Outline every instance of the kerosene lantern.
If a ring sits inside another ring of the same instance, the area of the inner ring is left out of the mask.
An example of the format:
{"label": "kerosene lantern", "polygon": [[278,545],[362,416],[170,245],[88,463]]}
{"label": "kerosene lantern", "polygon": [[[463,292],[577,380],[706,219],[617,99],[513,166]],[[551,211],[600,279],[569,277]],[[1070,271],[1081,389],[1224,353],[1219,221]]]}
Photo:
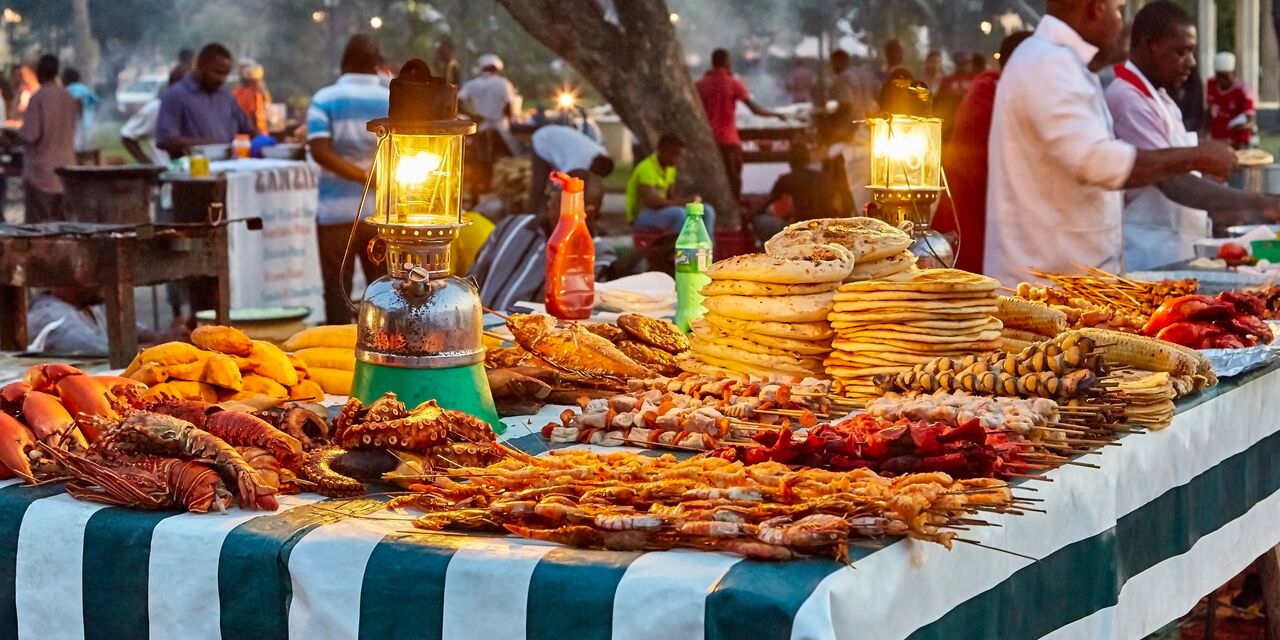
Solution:
{"label": "kerosene lantern", "polygon": [[887,88],[882,99],[888,112],[868,119],[871,138],[871,175],[868,187],[872,194],[872,202],[866,214],[898,227],[909,221],[914,241],[909,250],[917,256],[920,267],[951,267],[954,263],[954,252],[946,239],[931,229],[933,207],[942,191],[941,151],[942,147],[941,119],[925,116],[931,109],[931,100],[926,88],[914,85],[909,79],[895,81],[899,86]]}
{"label": "kerosene lantern", "polygon": [[457,86],[432,75],[426,63],[416,59],[408,61],[390,85],[389,117],[368,122],[368,129],[379,137],[373,170],[376,193],[374,213],[366,219],[384,245],[388,274],[368,285],[359,310],[355,369],[351,394],[367,404],[391,390],[409,407],[433,398],[443,407],[467,412],[501,428],[484,369],[483,310],[475,283],[451,274],[450,248],[460,229],[471,223],[461,212],[463,137],[475,131],[475,123],[457,118]]}

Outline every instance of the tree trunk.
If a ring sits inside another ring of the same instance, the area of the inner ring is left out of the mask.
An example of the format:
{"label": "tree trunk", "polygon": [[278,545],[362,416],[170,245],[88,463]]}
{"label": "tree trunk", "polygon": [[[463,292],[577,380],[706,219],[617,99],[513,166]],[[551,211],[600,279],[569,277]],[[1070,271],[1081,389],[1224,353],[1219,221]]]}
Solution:
{"label": "tree trunk", "polygon": [[696,93],[665,0],[630,0],[614,3],[618,22],[608,21],[599,0],[498,0],[526,31],[571,65],[601,93],[646,149],[653,149],[661,134],[672,133],[683,139],[687,146],[679,173],[681,185],[693,185],[693,190],[716,208],[720,228],[738,228],[739,209],[732,195],[725,170],[699,97]]}
{"label": "tree trunk", "polygon": [[92,34],[89,10],[89,0],[72,0],[72,33],[75,64],[84,82],[92,87],[98,80],[97,73],[100,57],[100,51],[98,43]]}

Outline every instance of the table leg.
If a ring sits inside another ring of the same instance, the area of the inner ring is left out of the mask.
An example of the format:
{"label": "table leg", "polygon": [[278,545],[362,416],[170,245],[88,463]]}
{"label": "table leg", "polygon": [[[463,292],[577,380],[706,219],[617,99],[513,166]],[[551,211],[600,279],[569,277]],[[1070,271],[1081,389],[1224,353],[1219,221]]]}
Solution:
{"label": "table leg", "polygon": [[0,349],[11,351],[21,351],[25,349],[28,342],[26,312],[26,296],[24,287],[6,286],[0,286]]}
{"label": "table leg", "polygon": [[1214,640],[1216,631],[1216,611],[1218,595],[1218,590],[1216,589],[1207,596],[1206,618],[1204,625],[1204,632],[1203,636],[1204,640]]}
{"label": "table leg", "polygon": [[215,243],[215,280],[217,292],[217,301],[215,309],[216,324],[229,325],[230,291],[229,261],[228,254],[228,230],[225,225],[216,229],[214,237]]}
{"label": "table leg", "polygon": [[135,302],[134,297],[132,256],[131,243],[122,241],[115,244],[113,276],[104,288],[107,312],[109,352],[110,367],[117,368],[126,368],[138,351]]}
{"label": "table leg", "polygon": [[1268,550],[1254,562],[1259,572],[1262,585],[1263,604],[1266,617],[1266,624],[1267,638],[1280,639],[1280,546]]}

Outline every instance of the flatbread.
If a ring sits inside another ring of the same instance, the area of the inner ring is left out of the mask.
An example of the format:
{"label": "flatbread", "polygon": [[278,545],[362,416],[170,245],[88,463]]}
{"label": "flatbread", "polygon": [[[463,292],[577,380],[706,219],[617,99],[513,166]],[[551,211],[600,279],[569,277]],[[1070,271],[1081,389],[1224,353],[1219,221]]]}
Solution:
{"label": "flatbread", "polygon": [[708,341],[735,346],[742,346],[728,341],[740,341],[752,343],[759,346],[777,349],[785,353],[803,356],[821,356],[831,351],[831,339],[813,341],[771,336],[758,333],[749,333],[740,335],[728,333],[715,326],[704,317],[695,320],[690,323],[690,327],[693,334]]}
{"label": "flatbread", "polygon": [[726,295],[767,296],[802,295],[829,292],[838,288],[839,282],[804,284],[781,284],[760,282],[745,280],[714,280],[702,288],[700,292],[703,296]]}
{"label": "flatbread", "polygon": [[857,281],[879,279],[909,270],[916,265],[916,257],[909,251],[903,251],[888,257],[870,261],[858,260],[846,281]]}
{"label": "flatbread", "polygon": [[747,363],[732,359],[723,358],[703,353],[696,353],[695,357],[702,362],[719,367],[764,378],[769,378],[780,374],[804,377],[823,374],[823,370],[820,364],[814,368],[810,369],[788,364],[779,364],[764,366],[757,364]]}
{"label": "flatbread", "polygon": [[828,218],[803,221],[789,225],[764,244],[766,253],[777,254],[790,247],[818,243],[833,243],[847,248],[855,255],[855,262],[868,262],[891,256],[908,248],[913,240],[910,235],[880,220],[864,217],[847,218]]}
{"label": "flatbread", "polygon": [[882,280],[875,280],[846,283],[839,289],[844,292],[878,291],[916,291],[940,293],[984,291],[996,291],[1000,286],[999,281],[989,277],[956,269],[926,269],[919,272],[910,282],[893,282]]}
{"label": "flatbread", "polygon": [[821,371],[821,360],[817,358],[807,357],[802,358],[788,355],[770,355],[755,353],[734,347],[711,343],[695,336],[691,341],[691,348],[696,354],[740,362],[763,368],[780,367],[786,367],[790,370],[799,369]]}
{"label": "flatbread", "polygon": [[892,340],[898,339],[921,343],[945,344],[949,343],[986,342],[1001,339],[1001,334],[999,330],[994,330],[964,333],[960,334],[934,333],[916,334],[882,330],[864,330],[848,333],[840,332],[840,338],[854,341],[863,340],[879,340],[883,339]]}
{"label": "flatbread", "polygon": [[921,272],[918,266],[912,265],[907,269],[900,272],[884,276],[878,279],[879,281],[905,282],[913,280],[917,274]]}
{"label": "flatbread", "polygon": [[[694,336],[699,340],[708,343],[731,347],[754,353],[765,355],[787,356],[798,355],[788,350],[780,349],[757,343],[744,338],[732,336],[718,332],[708,333],[702,333],[694,332]],[[821,352],[813,355],[824,355],[825,352]]]}
{"label": "flatbread", "polygon": [[918,308],[904,307],[880,308],[876,307],[864,308],[858,303],[846,303],[833,303],[832,311],[828,316],[829,321],[868,323],[883,322],[883,317],[907,314],[916,314],[915,320],[966,319],[989,317],[994,317],[995,306],[960,306],[956,305],[924,306]]}
{"label": "flatbread", "polygon": [[865,301],[933,301],[941,299],[952,300],[978,300],[989,299],[994,303],[999,299],[992,292],[984,291],[960,292],[949,293],[944,296],[930,292],[885,290],[879,291],[860,291],[854,292],[838,290],[833,298],[837,301],[860,302]]}
{"label": "flatbread", "polygon": [[897,374],[912,368],[911,366],[871,366],[867,367],[846,365],[838,361],[827,360],[828,373],[832,373],[832,369],[844,375],[872,376],[882,374]]}
{"label": "flatbread", "polygon": [[994,351],[1000,347],[1001,339],[955,343],[932,343],[892,339],[878,339],[872,340],[863,338],[853,339],[838,338],[832,342],[835,349],[846,351],[870,351],[901,352],[922,355],[933,353],[935,355],[974,354]]}
{"label": "flatbread", "polygon": [[828,316],[832,328],[837,329],[872,324],[942,320],[958,320],[985,319],[991,317],[991,313],[968,313],[947,315],[934,313],[926,310],[922,311],[864,312],[850,313],[834,312]]}
{"label": "flatbread", "polygon": [[909,333],[932,332],[958,330],[979,330],[1002,329],[1002,323],[997,319],[987,316],[977,318],[958,320],[941,319],[935,320],[910,321],[895,323],[868,323],[859,325],[852,323],[840,323],[850,330],[865,329],[881,329],[898,330]]}
{"label": "flatbread", "polygon": [[798,323],[792,323],[772,321],[754,321],[737,319],[714,313],[709,313],[703,316],[711,325],[726,333],[734,335],[753,335],[814,341],[819,340],[830,340],[835,334],[830,325],[825,321]]}
{"label": "flatbread", "polygon": [[832,309],[833,292],[795,296],[745,296],[725,295],[706,297],[702,303],[707,311],[743,320],[787,322],[813,322],[825,320]]}
{"label": "flatbread", "polygon": [[705,272],[712,280],[742,280],[782,284],[806,284],[844,281],[853,268],[854,262],[848,251],[819,245],[813,245],[810,259],[801,260],[756,253],[736,256],[714,263]]}
{"label": "flatbread", "polygon": [[937,357],[933,355],[923,355],[883,352],[851,352],[836,350],[827,355],[827,361],[834,359],[850,364],[876,366],[913,366],[917,364],[926,364]]}

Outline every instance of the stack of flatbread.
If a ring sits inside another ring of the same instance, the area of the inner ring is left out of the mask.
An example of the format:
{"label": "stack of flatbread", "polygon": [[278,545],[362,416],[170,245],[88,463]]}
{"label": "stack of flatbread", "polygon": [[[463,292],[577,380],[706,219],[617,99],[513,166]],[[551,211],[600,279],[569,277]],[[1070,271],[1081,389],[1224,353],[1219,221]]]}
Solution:
{"label": "stack of flatbread", "polygon": [[920,271],[909,281],[872,280],[844,284],[835,295],[834,310],[828,317],[837,336],[833,343],[833,351],[825,361],[827,375],[842,383],[843,394],[859,399],[865,399],[879,395],[871,379],[880,374],[895,374],[942,356],[956,357],[993,351],[1000,347],[1002,323],[992,315],[997,311],[996,292],[1000,283],[992,278],[953,269],[930,269]]}
{"label": "stack of flatbread", "polygon": [[880,220],[865,217],[817,219],[799,222],[788,226],[765,243],[766,253],[777,255],[793,247],[815,244],[835,244],[845,247],[854,255],[855,263],[846,281],[884,280],[898,281],[909,280],[919,271],[916,265],[916,258],[908,249],[913,240],[909,234]]}
{"label": "stack of flatbread", "polygon": [[730,372],[770,378],[782,375],[801,378],[823,373],[823,358],[830,353],[833,333],[826,317],[832,310],[836,290],[854,267],[854,259],[850,252],[839,245],[809,244],[781,248],[777,254],[751,254],[738,256],[715,263],[705,273],[713,280],[702,289],[705,316],[691,323],[690,357],[681,361],[680,366],[687,371],[706,374]]}
{"label": "stack of flatbread", "polygon": [[1171,424],[1175,408],[1174,401],[1177,395],[1172,378],[1168,372],[1132,371],[1116,373],[1120,377],[1119,390],[1129,397],[1125,409],[1126,421],[1155,430],[1163,429]]}

